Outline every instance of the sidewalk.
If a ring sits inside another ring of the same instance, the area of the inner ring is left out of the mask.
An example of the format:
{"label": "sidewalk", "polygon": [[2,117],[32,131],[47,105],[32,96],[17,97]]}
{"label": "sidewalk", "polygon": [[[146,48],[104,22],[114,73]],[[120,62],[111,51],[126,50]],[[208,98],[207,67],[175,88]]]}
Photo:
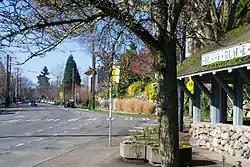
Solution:
{"label": "sidewalk", "polygon": [[[108,147],[108,138],[100,138],[95,141],[85,144],[81,145],[69,152],[52,158],[46,161],[34,166],[41,167],[125,167],[123,166],[130,167],[150,167],[149,163],[131,161],[127,160],[125,161],[120,157],[119,152],[119,144],[125,137],[117,137],[112,140],[113,147]],[[222,154],[210,151],[206,149],[193,148],[193,165],[197,167],[207,166],[212,167],[222,167]],[[250,167],[250,160],[246,160],[241,158],[228,155],[225,155],[226,159],[226,163],[225,167],[231,167],[236,164],[238,160],[242,161],[242,167]]]}

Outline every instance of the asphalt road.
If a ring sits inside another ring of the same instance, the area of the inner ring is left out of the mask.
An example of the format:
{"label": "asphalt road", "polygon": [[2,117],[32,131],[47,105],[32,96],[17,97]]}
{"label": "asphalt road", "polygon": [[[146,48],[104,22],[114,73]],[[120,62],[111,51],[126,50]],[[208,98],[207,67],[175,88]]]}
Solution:
{"label": "asphalt road", "polygon": [[[24,105],[22,109],[18,109],[12,108],[5,112],[0,113],[0,167],[29,167],[34,166],[54,157],[68,152],[79,146],[77,145],[88,143],[108,136],[108,115],[105,113],[90,112],[82,111],[79,109],[71,109],[42,104],[37,107],[29,107]],[[127,116],[120,116],[114,115],[112,119],[112,135],[128,135],[128,130],[140,126],[145,123],[152,123],[156,121],[150,118],[146,118]]]}

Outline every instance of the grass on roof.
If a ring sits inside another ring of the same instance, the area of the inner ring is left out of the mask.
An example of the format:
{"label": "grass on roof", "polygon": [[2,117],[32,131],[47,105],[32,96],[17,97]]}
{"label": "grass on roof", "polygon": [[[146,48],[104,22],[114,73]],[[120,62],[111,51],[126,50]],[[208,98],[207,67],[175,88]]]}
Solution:
{"label": "grass on roof", "polygon": [[181,76],[195,73],[210,70],[217,69],[225,67],[234,66],[236,65],[250,63],[250,59],[249,58],[250,56],[243,57],[221,62],[216,62],[207,66],[201,66],[201,55],[208,52],[216,50],[222,48],[238,44],[242,42],[246,42],[246,41],[250,40],[250,25],[246,25],[230,31],[226,34],[225,34],[223,39],[219,42],[218,43],[214,43],[200,51],[186,59],[182,64],[177,66],[177,72],[178,76]]}

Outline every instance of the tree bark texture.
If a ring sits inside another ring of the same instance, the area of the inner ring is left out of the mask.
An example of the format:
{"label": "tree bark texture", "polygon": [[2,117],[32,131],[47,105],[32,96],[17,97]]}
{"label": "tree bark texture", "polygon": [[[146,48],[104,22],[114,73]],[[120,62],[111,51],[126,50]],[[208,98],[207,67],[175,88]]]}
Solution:
{"label": "tree bark texture", "polygon": [[167,40],[162,40],[161,42],[164,48],[158,56],[159,60],[158,65],[159,69],[158,70],[161,77],[159,83],[159,99],[162,109],[160,120],[160,134],[161,148],[161,152],[163,159],[162,165],[166,167],[179,167],[179,162],[178,155],[179,149],[178,123],[177,100],[177,92],[176,69],[176,41],[172,37]]}

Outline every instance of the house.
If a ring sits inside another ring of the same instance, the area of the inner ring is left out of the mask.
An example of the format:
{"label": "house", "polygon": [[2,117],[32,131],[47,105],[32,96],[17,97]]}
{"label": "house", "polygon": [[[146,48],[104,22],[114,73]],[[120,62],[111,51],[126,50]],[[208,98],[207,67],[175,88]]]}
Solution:
{"label": "house", "polygon": [[[95,92],[101,92],[103,87],[104,87],[104,79],[106,75],[105,70],[103,68],[99,68],[96,70],[95,87]],[[92,69],[90,69],[83,74],[87,75],[88,79],[88,88],[89,92],[92,92],[92,82],[93,82],[92,80],[94,72],[94,70]]]}

